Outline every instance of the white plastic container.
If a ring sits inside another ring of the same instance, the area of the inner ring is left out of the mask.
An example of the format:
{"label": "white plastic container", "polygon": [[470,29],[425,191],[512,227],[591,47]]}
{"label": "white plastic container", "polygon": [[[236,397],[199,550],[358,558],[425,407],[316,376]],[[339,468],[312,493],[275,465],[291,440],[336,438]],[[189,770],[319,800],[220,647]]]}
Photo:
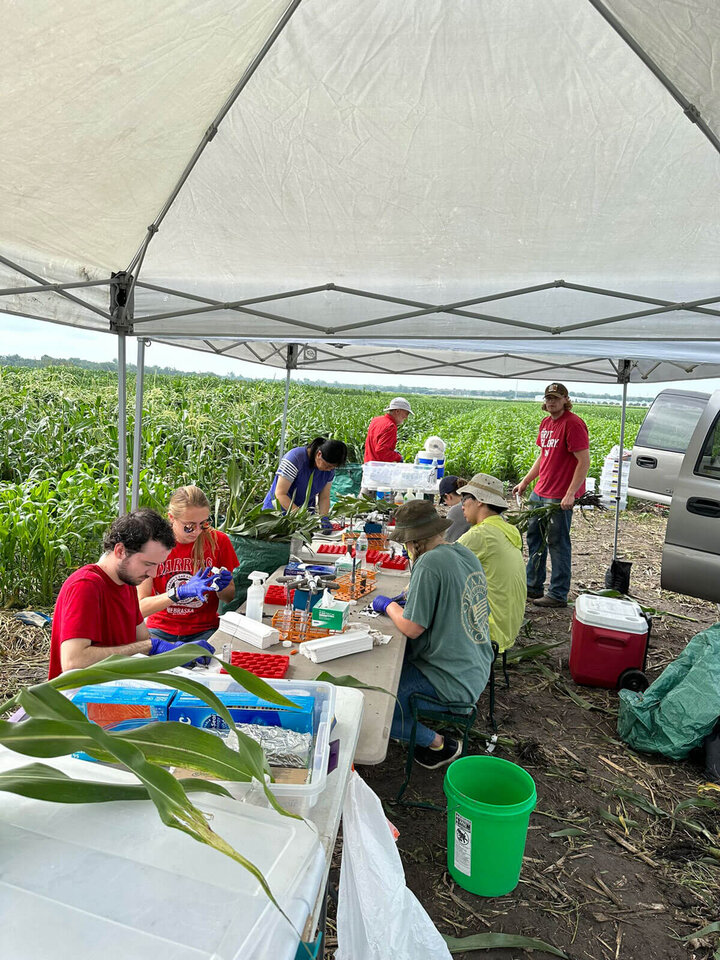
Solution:
{"label": "white plastic container", "polygon": [[370,650],[373,648],[373,641],[367,629],[358,629],[331,636],[304,642],[300,647],[300,652],[313,662],[319,663]]}
{"label": "white plastic container", "polygon": [[436,471],[426,465],[369,461],[363,465],[363,472],[362,487],[376,491],[380,489],[393,490],[422,489],[431,488],[437,484]]}
{"label": "white plastic container", "polygon": [[[336,688],[333,684],[312,680],[267,680],[268,684],[290,699],[295,696],[312,696],[314,700],[313,722],[314,730],[313,755],[308,782],[304,784],[271,784],[270,789],[284,808],[301,816],[307,816],[318,800],[326,785],[330,743],[330,733],[335,711]],[[220,674],[207,674],[203,676],[193,677],[216,691],[242,689],[229,676]],[[253,787],[249,783],[223,782],[234,797],[244,799]]]}
{"label": "white plastic container", "polygon": [[251,580],[251,585],[247,591],[246,608],[245,616],[257,622],[261,622],[264,610],[264,601],[265,589],[264,584],[269,575],[268,573],[259,571],[253,571],[248,575],[248,579]]}
{"label": "white plastic container", "polygon": [[364,531],[362,531],[356,541],[356,553],[357,569],[361,571],[367,571],[368,540]]}
{"label": "white plastic container", "polygon": [[[3,915],[13,919],[3,925],[2,956],[38,960],[54,957],[78,960],[285,960],[294,960],[298,944],[298,936],[269,900],[253,876],[228,857],[177,830],[163,826],[151,801],[92,804],[52,804],[0,791],[0,899]],[[295,927],[302,931],[323,879],[325,860],[316,830],[313,825],[223,797],[194,793],[191,800],[210,820],[213,829],[258,867]],[[78,779],[117,783],[137,783],[133,775],[125,771],[66,757],[42,761]],[[0,747],[0,771],[27,764],[27,758]]]}
{"label": "white plastic container", "polygon": [[229,611],[219,617],[219,628],[224,632],[235,638],[242,640],[259,648],[264,649],[279,642],[280,635],[278,630],[268,625],[256,621],[234,611]]}

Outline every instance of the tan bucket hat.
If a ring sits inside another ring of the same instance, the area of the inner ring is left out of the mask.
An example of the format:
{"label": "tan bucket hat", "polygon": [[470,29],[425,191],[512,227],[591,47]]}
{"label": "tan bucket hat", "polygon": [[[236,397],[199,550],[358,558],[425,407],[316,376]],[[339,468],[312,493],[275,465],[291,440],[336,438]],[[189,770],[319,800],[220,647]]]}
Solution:
{"label": "tan bucket hat", "polygon": [[390,538],[400,543],[411,541],[428,539],[447,530],[453,522],[445,518],[441,518],[430,501],[418,500],[413,500],[401,506],[395,513],[395,529]]}
{"label": "tan bucket hat", "polygon": [[472,495],[477,501],[505,510],[509,508],[504,496],[504,489],[502,481],[492,476],[480,473],[475,475],[466,485],[458,488],[457,493],[461,495],[465,493]]}

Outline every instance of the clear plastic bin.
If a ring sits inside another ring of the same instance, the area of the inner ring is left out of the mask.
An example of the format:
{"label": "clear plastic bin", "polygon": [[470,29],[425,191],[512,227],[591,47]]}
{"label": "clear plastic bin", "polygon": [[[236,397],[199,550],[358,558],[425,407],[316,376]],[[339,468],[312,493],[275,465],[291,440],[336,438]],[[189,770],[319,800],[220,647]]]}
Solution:
{"label": "clear plastic bin", "polygon": [[[313,753],[309,781],[304,784],[269,784],[272,792],[284,808],[301,816],[307,816],[326,786],[330,744],[330,733],[334,718],[335,709],[336,689],[333,684],[314,680],[269,680],[268,684],[290,699],[296,696],[312,696],[314,700],[314,730]],[[193,675],[193,679],[198,680],[215,691],[241,689],[229,676],[209,673],[202,677]],[[235,798],[246,799],[252,788],[252,783],[223,782]],[[254,790],[253,797],[258,796],[258,791]]]}
{"label": "clear plastic bin", "polygon": [[414,489],[434,489],[437,485],[437,469],[429,465],[406,463],[392,463],[371,461],[364,464],[363,469],[363,487],[372,490],[384,489],[392,491]]}

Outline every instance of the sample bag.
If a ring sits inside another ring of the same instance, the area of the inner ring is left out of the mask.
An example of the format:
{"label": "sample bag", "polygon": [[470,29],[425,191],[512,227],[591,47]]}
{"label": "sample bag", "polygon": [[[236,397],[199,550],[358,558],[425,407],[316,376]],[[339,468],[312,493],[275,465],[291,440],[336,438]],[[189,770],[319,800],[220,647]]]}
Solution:
{"label": "sample bag", "polygon": [[618,734],[629,745],[639,750],[660,753],[673,759],[682,759],[694,748],[700,746],[705,738],[712,730],[720,714],[720,623],[714,625],[692,638],[678,658],[666,668],[657,680],[641,693],[625,690],[619,690]]}
{"label": "sample bag", "polygon": [[402,863],[379,799],[355,771],[351,776],[343,809],[343,845],[337,914],[338,947],[334,960],[451,960],[451,955],[441,935],[424,909],[412,892],[406,887]]}

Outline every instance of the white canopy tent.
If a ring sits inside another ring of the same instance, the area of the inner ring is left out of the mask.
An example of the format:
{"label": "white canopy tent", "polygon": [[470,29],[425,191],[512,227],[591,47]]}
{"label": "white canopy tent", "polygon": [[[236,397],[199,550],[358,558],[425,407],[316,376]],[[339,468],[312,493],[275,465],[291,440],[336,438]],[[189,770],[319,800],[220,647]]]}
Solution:
{"label": "white canopy tent", "polygon": [[2,0],[5,43],[0,90],[3,162],[0,190],[0,308],[10,314],[117,334],[121,376],[120,433],[124,436],[125,338],[148,338],[289,367],[382,372],[626,381],[716,375],[715,335],[720,314],[720,9],[714,0],[307,0],[169,0],[149,7],[138,0],[74,0],[73,5]]}

